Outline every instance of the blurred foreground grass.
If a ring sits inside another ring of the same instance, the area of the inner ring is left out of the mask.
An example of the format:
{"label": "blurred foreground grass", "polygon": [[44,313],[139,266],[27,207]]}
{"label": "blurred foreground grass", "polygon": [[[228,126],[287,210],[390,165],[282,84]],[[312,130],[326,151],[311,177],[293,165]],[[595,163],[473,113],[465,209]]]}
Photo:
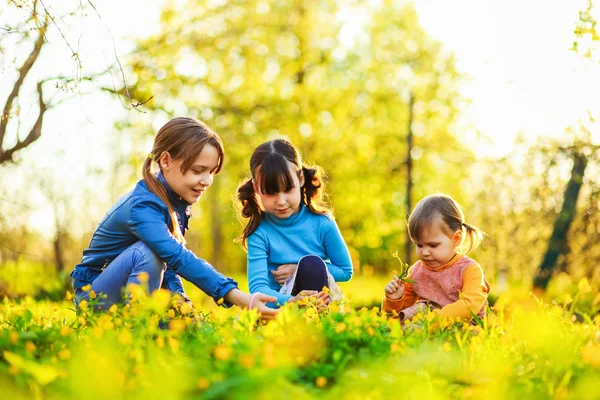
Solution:
{"label": "blurred foreground grass", "polygon": [[555,280],[549,293],[557,301],[542,302],[517,287],[502,294],[480,327],[458,322],[440,330],[430,331],[431,316],[423,315],[413,326],[403,329],[396,319],[384,315],[370,305],[380,304],[385,277],[357,277],[341,287],[350,298],[342,314],[336,305],[321,315],[312,308],[285,307],[276,321],[265,325],[258,323],[255,312],[218,308],[196,288],[187,288],[201,314],[183,305],[174,305],[168,294],[160,290],[148,298],[140,290],[138,302],[103,313],[94,313],[90,305],[77,315],[69,301],[36,300],[30,296],[11,300],[5,298],[0,305],[0,386],[3,398],[141,398],[203,398],[216,399],[297,397],[335,399],[379,399],[403,397],[440,399],[455,398],[563,398],[600,399],[600,319],[597,315],[600,297],[587,281],[573,282],[568,276],[560,275]]}

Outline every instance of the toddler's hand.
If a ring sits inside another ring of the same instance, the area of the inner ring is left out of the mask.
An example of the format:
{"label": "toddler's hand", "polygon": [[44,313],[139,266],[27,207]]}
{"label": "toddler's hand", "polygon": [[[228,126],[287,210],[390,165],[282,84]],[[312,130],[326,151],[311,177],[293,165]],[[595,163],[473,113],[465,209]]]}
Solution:
{"label": "toddler's hand", "polygon": [[404,282],[402,282],[398,276],[394,275],[392,281],[386,285],[385,289],[385,293],[386,297],[390,300],[397,300],[401,298],[404,294]]}

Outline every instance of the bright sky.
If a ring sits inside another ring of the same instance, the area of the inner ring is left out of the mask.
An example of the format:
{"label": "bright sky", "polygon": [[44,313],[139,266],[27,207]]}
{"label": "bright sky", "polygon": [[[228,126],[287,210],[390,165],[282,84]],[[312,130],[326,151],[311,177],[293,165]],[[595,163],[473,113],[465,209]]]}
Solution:
{"label": "bright sky", "polygon": [[[417,0],[415,5],[424,29],[457,56],[458,69],[472,78],[462,89],[463,95],[473,103],[464,111],[459,131],[464,140],[472,143],[479,154],[500,156],[510,152],[517,133],[522,132],[531,140],[540,135],[557,135],[580,119],[587,120],[588,111],[600,111],[600,73],[598,64],[587,63],[581,56],[569,50],[575,38],[573,32],[579,11],[586,5],[584,0],[426,0]],[[126,112],[116,100],[103,93],[70,100],[47,114],[42,138],[24,154],[23,166],[50,171],[64,193],[75,193],[82,187],[102,186],[88,178],[87,173],[81,166],[86,164],[102,166],[111,147],[109,132],[114,131],[113,124]],[[104,22],[88,18],[81,29],[81,42],[79,47],[86,72],[101,69],[114,60],[112,37],[121,58],[131,49],[129,39],[147,35],[157,30],[162,0],[105,0],[94,2]],[[59,36],[50,37],[51,50],[46,49],[36,67],[36,73],[40,76],[72,71],[74,67],[70,53]],[[41,208],[30,221],[42,231],[52,231],[48,207]],[[4,82],[12,82],[13,78],[0,69],[0,104],[6,98],[8,87]],[[27,168],[14,168],[12,182],[27,182]],[[490,141],[475,141],[475,130],[489,135]],[[36,104],[23,104],[23,112],[37,113]],[[48,155],[63,151],[59,160]],[[49,0],[43,3],[47,5],[63,3]],[[597,131],[595,139],[600,144],[600,135]]]}

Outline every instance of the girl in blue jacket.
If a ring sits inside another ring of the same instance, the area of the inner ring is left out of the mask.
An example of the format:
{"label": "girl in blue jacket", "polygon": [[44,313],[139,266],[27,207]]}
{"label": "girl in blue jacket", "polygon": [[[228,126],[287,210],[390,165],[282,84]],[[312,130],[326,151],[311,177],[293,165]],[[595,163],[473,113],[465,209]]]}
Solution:
{"label": "girl in blue jacket", "polygon": [[[100,308],[107,308],[123,299],[123,293],[129,283],[140,283],[139,275],[146,274],[150,292],[162,287],[179,294],[187,300],[180,277],[193,283],[217,302],[222,298],[225,306],[237,305],[241,307],[257,308],[264,319],[274,318],[275,311],[265,306],[266,301],[276,301],[272,297],[264,295],[250,295],[239,290],[236,282],[218,272],[208,263],[186,248],[184,236],[188,227],[191,205],[197,202],[222,167],[224,156],[223,145],[219,136],[202,122],[192,118],[181,117],[170,120],[157,133],[152,150],[143,164],[143,179],[139,181],[133,190],[119,199],[106,214],[93,233],[89,246],[83,253],[82,260],[71,273],[76,302],[88,298],[89,292],[81,289],[91,283],[91,289],[100,296]],[[159,168],[157,174],[152,171],[153,164]]]}
{"label": "girl in blue jacket", "polygon": [[348,249],[332,216],[322,200],[324,186],[321,169],[317,167],[307,167],[303,164],[298,151],[289,141],[278,139],[264,143],[255,149],[250,160],[251,178],[238,188],[238,198],[242,205],[242,216],[249,219],[241,238],[243,246],[247,249],[249,289],[251,293],[264,293],[277,298],[276,302],[267,304],[275,308],[289,301],[296,301],[308,295],[328,301],[321,291],[324,286],[330,288],[330,283],[349,281],[354,273]]}

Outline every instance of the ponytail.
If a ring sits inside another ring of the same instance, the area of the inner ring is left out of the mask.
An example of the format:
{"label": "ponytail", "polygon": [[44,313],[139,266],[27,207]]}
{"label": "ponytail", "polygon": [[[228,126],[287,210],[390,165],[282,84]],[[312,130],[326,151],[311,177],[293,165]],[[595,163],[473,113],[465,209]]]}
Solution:
{"label": "ponytail", "polygon": [[149,153],[149,155],[144,162],[142,172],[143,178],[150,191],[160,198],[168,208],[171,219],[171,223],[169,227],[169,230],[176,240],[184,245],[186,244],[185,238],[183,236],[179,227],[178,217],[173,208],[167,192],[165,188],[158,180],[152,171],[152,162],[155,155]]}
{"label": "ponytail", "polygon": [[256,231],[261,221],[263,212],[261,210],[256,200],[256,196],[252,179],[249,179],[238,188],[237,193],[238,200],[241,202],[242,209],[241,214],[244,218],[248,218],[250,219],[243,231],[242,236],[237,240],[241,241],[243,248],[247,250],[247,240],[249,236]]}
{"label": "ponytail", "polygon": [[465,234],[462,242],[459,248],[461,254],[467,254],[474,250],[482,243],[485,233],[477,227],[463,222],[462,225],[462,229]]}
{"label": "ponytail", "polygon": [[323,215],[328,214],[333,216],[332,210],[327,207],[324,198],[324,194],[325,184],[323,178],[324,173],[321,167],[316,166],[312,167],[307,167],[303,166],[302,169],[304,176],[305,183],[302,189],[303,193],[303,203],[314,213]]}

